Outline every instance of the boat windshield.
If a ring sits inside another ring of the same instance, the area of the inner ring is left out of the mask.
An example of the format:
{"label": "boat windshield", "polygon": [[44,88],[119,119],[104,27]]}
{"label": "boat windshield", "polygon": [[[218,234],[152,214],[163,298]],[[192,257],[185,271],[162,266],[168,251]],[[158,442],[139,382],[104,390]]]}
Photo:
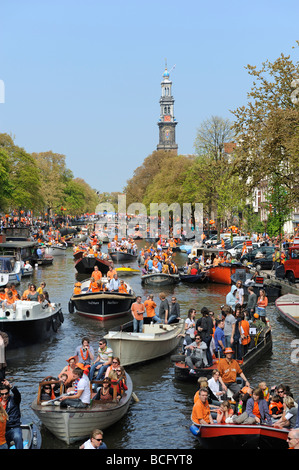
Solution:
{"label": "boat windshield", "polygon": [[11,260],[6,258],[0,258],[0,272],[5,273],[11,272],[13,268],[12,265]]}

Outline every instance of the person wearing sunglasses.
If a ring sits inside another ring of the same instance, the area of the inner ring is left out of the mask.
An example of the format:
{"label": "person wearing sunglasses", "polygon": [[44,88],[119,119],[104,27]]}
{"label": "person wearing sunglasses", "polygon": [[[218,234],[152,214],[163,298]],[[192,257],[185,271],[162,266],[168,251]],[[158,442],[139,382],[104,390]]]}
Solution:
{"label": "person wearing sunglasses", "polygon": [[80,446],[79,449],[107,449],[107,445],[103,442],[103,431],[99,430],[100,429],[96,429],[91,432],[90,439],[89,439]]}
{"label": "person wearing sunglasses", "polygon": [[5,436],[7,444],[14,440],[16,449],[23,449],[23,442],[21,426],[21,413],[20,411],[21,395],[17,387],[11,385],[8,380],[5,379],[2,383],[0,387],[0,397],[1,403],[7,414],[9,418],[6,425],[6,432]]}

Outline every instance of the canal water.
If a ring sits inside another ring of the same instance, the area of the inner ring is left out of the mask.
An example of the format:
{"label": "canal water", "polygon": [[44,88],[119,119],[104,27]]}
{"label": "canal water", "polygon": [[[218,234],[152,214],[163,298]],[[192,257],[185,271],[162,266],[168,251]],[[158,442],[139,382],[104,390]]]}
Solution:
{"label": "canal water", "polygon": [[[73,260],[72,248],[67,248],[65,256],[55,256],[53,266],[36,268],[31,279],[22,280],[19,291],[23,291],[30,280],[38,286],[44,280],[52,302],[61,303],[65,320],[58,332],[49,342],[7,352],[7,378],[18,387],[22,396],[21,406],[23,421],[34,421],[41,428],[43,449],[79,448],[80,442],[69,446],[57,439],[41,425],[30,406],[36,396],[38,382],[49,375],[57,376],[66,364],[66,359],[73,355],[83,336],[89,336],[93,347],[97,350],[99,338],[105,334],[109,328],[132,320],[130,315],[104,324],[94,320],[81,317],[75,313],[68,313],[68,304],[77,276]],[[109,449],[194,449],[198,447],[197,440],[189,431],[194,392],[198,389],[196,384],[180,382],[174,378],[174,368],[169,356],[148,363],[128,368],[139,402],[133,401],[126,416],[110,428],[104,431],[104,439]],[[299,398],[298,365],[299,334],[276,315],[274,307],[270,305],[268,313],[273,333],[273,350],[250,370],[246,374],[251,384],[255,387],[262,379],[270,386],[282,383],[289,385],[295,398]],[[174,293],[181,307],[181,316],[185,318],[190,307],[196,308],[198,313],[204,305],[215,311],[216,317],[220,312],[220,306],[225,303],[225,296],[231,287],[222,285],[206,284],[196,286],[180,283],[163,289],[169,299]],[[122,277],[130,283],[136,294],[140,294],[144,301],[148,293],[153,293],[158,306],[160,288],[142,288],[139,275]],[[174,258],[179,267],[186,263],[187,255],[182,253],[175,253]],[[136,262],[130,267],[138,267]]]}

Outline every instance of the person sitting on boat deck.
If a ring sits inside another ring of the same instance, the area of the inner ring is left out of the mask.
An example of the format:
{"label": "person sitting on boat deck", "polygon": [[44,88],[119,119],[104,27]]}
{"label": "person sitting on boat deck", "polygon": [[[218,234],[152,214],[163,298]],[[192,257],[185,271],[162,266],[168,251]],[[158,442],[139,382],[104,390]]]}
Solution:
{"label": "person sitting on boat deck", "polygon": [[74,356],[77,356],[78,360],[84,364],[85,365],[90,365],[94,358],[95,353],[93,348],[90,344],[90,341],[88,337],[83,337],[82,340],[81,345],[77,347],[75,351]]}
{"label": "person sitting on boat deck", "polygon": [[107,367],[105,374],[105,378],[109,378],[111,380],[117,380],[117,373],[116,371],[120,365],[120,361],[119,357],[114,356],[112,359],[111,365]]}
{"label": "person sitting on boat deck", "polygon": [[71,356],[71,357],[67,359],[68,365],[64,367],[58,376],[58,379],[61,379],[64,373],[65,374],[67,375],[67,379],[65,383],[66,388],[70,386],[75,379],[73,372],[76,367],[77,359],[78,359],[77,356]]}
{"label": "person sitting on boat deck", "polygon": [[44,292],[45,286],[46,288],[46,284],[45,282],[41,282],[40,286],[37,288],[38,295],[39,294],[43,294]]}
{"label": "person sitting on boat deck", "polygon": [[259,294],[259,296],[257,300],[257,312],[260,316],[260,318],[266,325],[266,308],[268,304],[268,299],[266,295],[266,293],[264,289],[260,289]]}
{"label": "person sitting on boat deck", "polygon": [[180,306],[175,296],[172,296],[170,307],[169,318],[167,323],[169,324],[176,323],[181,319],[180,316]]}
{"label": "person sitting on boat deck", "polygon": [[193,307],[188,311],[188,315],[185,321],[185,327],[184,325],[185,331],[185,335],[183,344],[184,348],[184,351],[189,355],[191,354],[191,350],[186,350],[186,345],[190,345],[194,340],[196,323],[195,325],[195,321],[196,311]]}
{"label": "person sitting on boat deck", "polygon": [[73,295],[80,295],[81,293],[81,284],[80,282],[76,282],[74,286]]}
{"label": "person sitting on boat deck", "polygon": [[243,388],[233,395],[231,399],[234,403],[234,415],[239,416],[246,411],[246,405],[249,398],[251,398],[252,394],[252,389],[253,388],[244,386]]}
{"label": "person sitting on boat deck", "polygon": [[108,287],[108,291],[111,292],[118,292],[118,291],[120,284],[120,280],[118,278],[117,272],[110,281]]}
{"label": "person sitting on boat deck", "polygon": [[225,391],[223,391],[221,383],[219,379],[220,377],[220,373],[218,369],[214,369],[212,372],[212,376],[208,381],[208,388],[210,392],[210,394],[213,400],[217,400],[215,401],[222,402],[224,398],[225,399],[226,399],[226,395]]}
{"label": "person sitting on boat deck", "polygon": [[169,269],[169,265],[165,262],[163,262],[162,269],[162,273],[165,274],[170,274]]}
{"label": "person sitting on boat deck", "polygon": [[295,401],[292,397],[288,396],[285,396],[283,402],[283,408],[282,415],[280,419],[276,420],[274,426],[280,428],[295,428],[298,414],[298,407]]}
{"label": "person sitting on boat deck", "polygon": [[270,399],[270,392],[268,387],[265,381],[261,381],[258,385],[258,387],[262,389],[264,396],[265,400],[269,403]]}
{"label": "person sitting on boat deck", "polygon": [[95,265],[94,268],[93,273],[92,271],[91,277],[93,277],[95,281],[101,280],[102,278],[102,273],[99,269],[97,265]]}
{"label": "person sitting on boat deck", "polygon": [[38,292],[36,290],[36,286],[33,284],[31,284],[29,290],[29,292],[27,296],[27,300],[32,301],[38,301]]}
{"label": "person sitting on boat deck", "polygon": [[94,292],[92,293],[100,292],[100,288],[98,284],[98,280],[97,282],[94,277],[91,277],[89,287],[87,292]]}
{"label": "person sitting on boat deck", "polygon": [[40,306],[44,309],[50,306],[50,303],[46,300],[44,295],[43,294],[39,294],[38,297],[38,302],[42,305]]}
{"label": "person sitting on boat deck", "polygon": [[51,400],[55,398],[55,395],[51,386],[51,384],[45,384],[41,389],[41,393],[40,397],[41,401],[47,401]]}
{"label": "person sitting on boat deck", "polygon": [[226,400],[222,402],[221,403],[218,410],[217,411],[217,416],[216,418],[217,424],[221,424],[232,423],[231,419],[234,413],[234,411],[229,401],[227,400]]}
{"label": "person sitting on boat deck", "polygon": [[11,282],[9,290],[11,291],[15,300],[21,299],[20,298],[20,297],[17,289],[15,284]]}
{"label": "person sitting on boat deck", "polygon": [[239,416],[233,418],[233,423],[242,424],[263,424],[272,425],[271,415],[270,415],[267,401],[264,398],[263,391],[259,388],[255,388],[252,393],[252,397],[247,400],[246,407],[246,411]]}
{"label": "person sitting on boat deck", "polygon": [[105,338],[101,338],[99,341],[99,345],[97,358],[95,360],[92,364],[90,369],[89,376],[90,380],[93,380],[95,372],[97,373],[95,380],[102,380],[107,369],[112,363],[113,354],[113,350],[109,347],[108,348],[107,342]]}
{"label": "person sitting on boat deck", "polygon": [[234,284],[231,288],[230,292],[226,295],[226,305],[230,306],[234,311],[237,303],[236,295],[237,293],[237,288]]}
{"label": "person sitting on boat deck", "polygon": [[145,307],[143,303],[142,304],[142,300],[141,296],[137,296],[136,300],[131,306],[131,313],[133,317],[133,332],[138,332],[142,333],[143,327],[143,316],[145,312]]}
{"label": "person sitting on boat deck", "polygon": [[100,388],[94,398],[94,400],[99,400],[103,402],[111,402],[113,399],[113,387],[111,387],[111,379],[107,377],[105,377],[103,381],[102,387]]}
{"label": "person sitting on boat deck", "polygon": [[119,293],[126,293],[124,294],[128,293],[127,287],[126,286],[124,282],[124,280],[120,280]]}
{"label": "person sitting on boat deck", "polygon": [[225,358],[219,360],[218,369],[220,373],[220,377],[219,379],[225,392],[228,388],[232,393],[236,393],[241,389],[240,385],[236,381],[238,374],[245,382],[246,386],[250,387],[249,382],[245,376],[238,362],[232,357],[234,352],[231,348],[227,348],[224,350]]}
{"label": "person sitting on boat deck", "polygon": [[103,431],[99,430],[100,429],[96,429],[92,431],[92,432],[89,439],[82,444],[79,448],[80,449],[98,449],[103,450],[107,449],[107,445],[103,442]]}
{"label": "person sitting on boat deck", "polygon": [[23,449],[23,441],[21,425],[21,410],[20,412],[21,395],[19,391],[16,386],[11,385],[8,380],[5,379],[0,386],[0,400],[5,410],[8,415],[8,420],[6,426],[6,432],[5,436],[7,443],[14,441],[16,449]]}
{"label": "person sitting on boat deck", "polygon": [[120,400],[124,392],[124,391],[128,390],[128,388],[126,384],[126,375],[125,370],[123,366],[118,366],[116,369],[117,379],[117,383],[116,381],[117,387],[117,399],[119,399]]}
{"label": "person sitting on boat deck", "polygon": [[169,305],[168,301],[164,292],[161,292],[159,295],[160,302],[159,309],[159,317],[162,321],[162,322],[166,324],[168,320],[169,310]]}
{"label": "person sitting on boat deck", "polygon": [[13,309],[15,312],[16,308],[15,298],[13,295],[12,291],[8,291],[6,294],[6,297],[2,304],[2,309]]}
{"label": "person sitting on boat deck", "polygon": [[216,254],[213,261],[213,266],[218,266],[221,262],[222,261],[218,254]]}
{"label": "person sitting on boat deck", "polygon": [[157,306],[153,299],[154,298],[153,294],[149,294],[147,297],[146,301],[144,303],[145,308],[146,312],[146,316],[151,319],[154,323],[161,323],[162,320],[156,315],[155,310],[155,309]]}
{"label": "person sitting on boat deck", "polygon": [[190,368],[190,374],[194,374],[195,372],[193,368],[196,367],[196,368],[207,367],[208,363],[206,355],[207,346],[205,342],[201,340],[200,334],[196,334],[194,342],[185,347],[185,350],[191,350],[190,356],[185,356],[185,361],[186,365]]}
{"label": "person sitting on boat deck", "polygon": [[21,300],[27,300],[28,295],[30,291],[30,289],[31,283],[28,283],[27,289],[25,289],[21,297]]}
{"label": "person sitting on boat deck", "polygon": [[[90,387],[90,383],[88,378],[82,369],[78,367],[76,367],[73,372],[74,377],[79,381],[76,385],[76,394],[69,396],[64,396],[59,399],[61,408],[66,408],[69,406],[77,408],[85,408],[89,406],[91,397]],[[84,373],[84,378],[83,376]]]}
{"label": "person sitting on boat deck", "polygon": [[198,399],[193,406],[191,418],[192,422],[197,425],[204,424],[213,424],[213,420],[211,415],[210,408],[208,401],[208,390],[205,388],[201,388],[199,391],[199,397]]}

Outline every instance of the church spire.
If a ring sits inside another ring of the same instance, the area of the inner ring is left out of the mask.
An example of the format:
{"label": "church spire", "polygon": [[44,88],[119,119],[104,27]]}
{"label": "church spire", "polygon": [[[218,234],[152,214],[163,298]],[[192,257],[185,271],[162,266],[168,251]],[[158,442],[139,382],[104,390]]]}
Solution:
{"label": "church spire", "polygon": [[[157,150],[168,150],[175,151],[177,154],[178,146],[175,140],[175,129],[177,122],[174,116],[174,99],[172,95],[172,82],[170,79],[170,73],[167,67],[167,61],[165,58],[165,68],[164,72],[162,76],[161,87],[160,110],[160,118],[158,122],[159,132],[159,143],[157,146]],[[171,70],[172,71],[175,66],[173,66]]]}

